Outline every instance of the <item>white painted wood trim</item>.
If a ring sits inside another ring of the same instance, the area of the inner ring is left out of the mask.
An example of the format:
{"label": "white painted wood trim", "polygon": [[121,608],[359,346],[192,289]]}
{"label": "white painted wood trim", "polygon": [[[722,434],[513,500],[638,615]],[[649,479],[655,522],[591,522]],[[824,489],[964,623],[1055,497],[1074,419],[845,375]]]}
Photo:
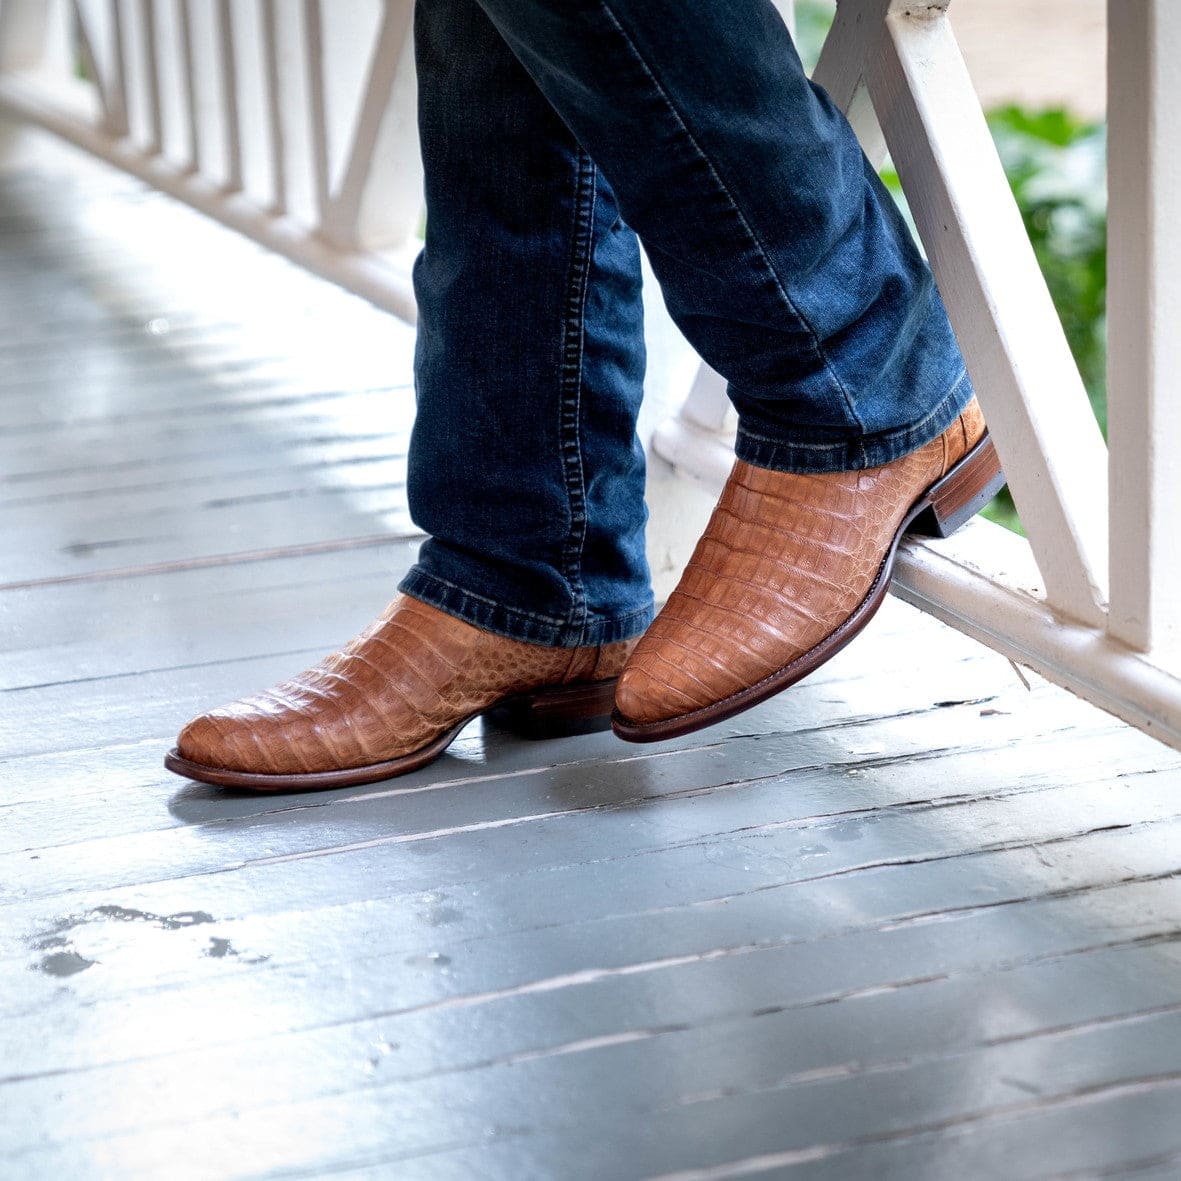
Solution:
{"label": "white painted wood trim", "polygon": [[163,142],[163,119],[158,47],[159,41],[156,19],[155,0],[139,0],[139,18],[137,22],[142,42],[143,56],[143,80],[147,121],[147,139],[145,150],[152,154],[160,153]]}
{"label": "white painted wood trim", "polygon": [[[417,143],[410,143],[415,160],[408,159],[409,153],[397,149],[398,137],[382,134],[395,117],[390,101],[399,67],[403,63],[412,29],[412,6],[393,0],[383,0],[380,28],[373,46],[360,103],[356,113],[340,181],[330,199],[324,219],[323,232],[332,242],[346,248],[355,248],[361,241],[362,210],[366,194],[383,169],[383,157],[393,152],[395,167],[402,166],[413,176],[417,176]],[[381,185],[383,203],[391,207],[384,217],[392,227],[386,234],[375,233],[371,218],[365,240],[369,245],[377,238],[396,241],[403,240],[413,228],[397,200],[398,186]],[[415,215],[421,203],[420,199],[415,201]]]}
{"label": "white painted wood trim", "polygon": [[268,145],[272,184],[272,197],[271,212],[280,217],[288,212],[288,189],[285,135],[281,111],[285,90],[279,63],[279,39],[276,0],[261,0],[262,42],[265,76],[264,89],[268,135]]}
{"label": "white painted wood trim", "polygon": [[[914,17],[906,9],[890,14],[877,54],[868,65],[867,82],[906,195],[954,327],[1054,609],[1083,622],[1101,624],[1106,596],[1106,449],[945,14],[941,12]],[[879,0],[844,0],[853,4],[876,4]]]}
{"label": "white painted wood trim", "polygon": [[1177,78],[1181,65],[1181,6],[1174,0],[1108,0],[1108,428],[1110,447],[1111,601],[1108,627],[1113,637],[1141,650],[1181,656],[1181,391],[1181,239],[1178,198],[1181,193],[1181,105]]}
{"label": "white painted wood trim", "polygon": [[323,225],[328,212],[330,197],[329,152],[326,103],[322,5],[319,0],[305,0],[303,5],[305,65],[307,76],[308,117],[309,121],[314,194],[319,225]]}
{"label": "white painted wood trim", "polygon": [[880,169],[887,155],[886,143],[864,79],[867,63],[877,54],[879,42],[884,34],[883,22],[893,0],[871,0],[863,4],[838,3],[836,14],[813,74],[813,80],[823,87],[848,120],[873,166]]}
{"label": "white painted wood trim", "polygon": [[0,0],[0,70],[28,70],[40,67],[45,57],[50,26],[49,5],[43,0]]}
{"label": "white painted wood trim", "polygon": [[110,87],[113,100],[110,107],[114,134],[121,135],[130,134],[130,117],[127,36],[123,14],[122,0],[107,0],[112,54],[111,82]]}
{"label": "white painted wood trim", "polygon": [[234,18],[229,0],[217,0],[216,43],[221,91],[220,109],[223,119],[226,166],[227,173],[225,187],[232,192],[241,190],[243,179],[242,146],[237,65],[234,49]]}
{"label": "white painted wood trim", "polygon": [[998,571],[1021,569],[1029,561],[1020,538],[992,523],[978,518],[946,542],[905,541],[899,553],[892,593],[1001,653],[1177,749],[1181,749],[1181,677],[1110,636],[1104,629],[1062,619],[1034,594],[998,580]]}
{"label": "white painted wood trim", "polygon": [[413,324],[417,316],[408,266],[393,265],[370,252],[343,253],[329,246],[310,229],[291,219],[274,217],[240,193],[227,193],[222,186],[157,157],[148,157],[125,140],[114,140],[47,103],[35,88],[17,75],[0,75],[0,108],[41,127],[91,153],[284,256],[288,259]]}
{"label": "white painted wood trim", "polygon": [[119,127],[126,125],[122,113],[116,111],[116,100],[112,93],[110,79],[94,43],[92,30],[85,10],[79,0],[72,0],[71,7],[77,30],[79,53],[85,68],[95,81],[95,90],[99,104],[99,118],[102,129],[109,135],[120,134]]}
{"label": "white painted wood trim", "polygon": [[185,120],[188,139],[188,154],[190,170],[196,172],[199,168],[201,159],[202,136],[198,111],[198,101],[193,24],[190,0],[180,0],[178,30],[181,58],[182,86]]}

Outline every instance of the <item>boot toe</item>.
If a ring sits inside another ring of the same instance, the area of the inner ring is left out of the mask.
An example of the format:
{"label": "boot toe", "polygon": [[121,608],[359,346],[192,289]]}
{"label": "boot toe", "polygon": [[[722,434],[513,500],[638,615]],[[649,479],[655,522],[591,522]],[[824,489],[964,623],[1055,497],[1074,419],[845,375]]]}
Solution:
{"label": "boot toe", "polygon": [[643,666],[630,664],[624,670],[617,683],[615,694],[615,707],[618,714],[631,725],[648,725],[669,720],[700,707],[700,703],[675,688]]}
{"label": "boot toe", "polygon": [[200,715],[192,720],[181,730],[176,743],[177,754],[183,759],[203,766],[226,770],[251,770],[246,764],[241,736],[233,719],[211,712]]}

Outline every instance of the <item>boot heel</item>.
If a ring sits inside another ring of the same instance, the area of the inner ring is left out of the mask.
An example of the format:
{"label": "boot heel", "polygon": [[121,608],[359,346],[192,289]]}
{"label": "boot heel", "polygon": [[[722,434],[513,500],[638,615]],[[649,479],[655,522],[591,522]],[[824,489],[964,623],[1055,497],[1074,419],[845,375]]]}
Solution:
{"label": "boot heel", "polygon": [[503,700],[485,713],[498,724],[530,738],[558,737],[596,732],[609,729],[616,683],[614,679],[552,687]]}
{"label": "boot heel", "polygon": [[987,504],[1005,484],[1005,477],[991,439],[986,433],[971,451],[952,467],[949,472],[933,485],[926,494],[925,505],[908,526],[906,532],[942,538],[949,537]]}

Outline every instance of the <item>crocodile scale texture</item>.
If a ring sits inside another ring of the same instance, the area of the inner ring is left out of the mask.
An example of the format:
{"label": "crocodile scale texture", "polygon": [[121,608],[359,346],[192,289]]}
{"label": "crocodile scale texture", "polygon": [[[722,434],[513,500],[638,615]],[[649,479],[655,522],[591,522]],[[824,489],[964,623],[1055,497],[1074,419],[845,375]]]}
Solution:
{"label": "crocodile scale texture", "polygon": [[890,464],[858,471],[802,474],[771,471],[737,461],[708,524],[676,588],[633,652],[616,690],[616,712],[631,725],[662,723],[716,704],[765,680],[838,630],[867,596],[901,523],[918,498],[982,437],[986,425],[975,400],[939,438]]}
{"label": "crocodile scale texture", "polygon": [[374,623],[342,649],[310,669],[274,687],[198,716],[181,731],[176,752],[184,759],[206,767],[268,775],[301,775],[369,766],[409,755],[506,697],[547,687],[605,680],[618,676],[634,643],[629,641],[597,647],[557,648],[523,643],[485,631],[408,596],[400,595]]}

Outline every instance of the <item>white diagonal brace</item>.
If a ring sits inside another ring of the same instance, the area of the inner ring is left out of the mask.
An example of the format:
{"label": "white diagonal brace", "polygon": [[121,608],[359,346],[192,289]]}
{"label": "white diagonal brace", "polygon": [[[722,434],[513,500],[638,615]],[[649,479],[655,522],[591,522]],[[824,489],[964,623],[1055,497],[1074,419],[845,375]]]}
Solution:
{"label": "white diagonal brace", "polygon": [[885,141],[864,80],[866,62],[876,54],[878,43],[884,34],[884,20],[893,0],[861,0],[857,2],[839,0],[833,23],[812,76],[814,81],[824,88],[837,106],[843,111],[857,135],[865,153],[875,168],[880,168],[886,156]]}
{"label": "white diagonal brace", "polygon": [[[866,61],[866,82],[991,430],[1042,576],[1051,608],[1086,623],[1103,623],[1106,586],[1106,450],[943,8],[894,2],[876,52]],[[879,10],[883,0],[843,0],[843,5]]]}

